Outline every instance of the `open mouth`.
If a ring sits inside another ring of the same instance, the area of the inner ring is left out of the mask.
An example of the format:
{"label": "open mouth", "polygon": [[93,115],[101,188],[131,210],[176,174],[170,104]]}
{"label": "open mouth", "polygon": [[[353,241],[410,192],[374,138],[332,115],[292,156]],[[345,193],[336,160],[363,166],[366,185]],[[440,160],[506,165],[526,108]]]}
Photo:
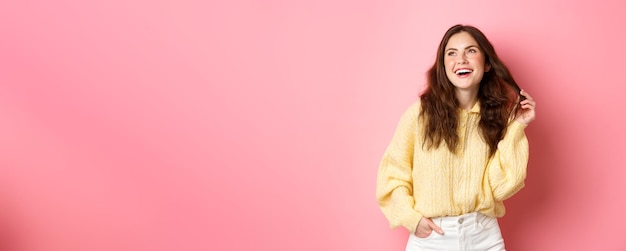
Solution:
{"label": "open mouth", "polygon": [[473,72],[472,70],[468,69],[460,69],[455,72],[458,76],[466,76]]}

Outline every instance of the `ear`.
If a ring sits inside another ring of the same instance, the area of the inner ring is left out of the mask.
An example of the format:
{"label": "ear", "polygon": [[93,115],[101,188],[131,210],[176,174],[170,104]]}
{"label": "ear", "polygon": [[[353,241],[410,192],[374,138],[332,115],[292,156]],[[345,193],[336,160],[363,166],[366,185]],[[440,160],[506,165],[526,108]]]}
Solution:
{"label": "ear", "polygon": [[489,63],[485,63],[485,70],[483,71],[488,72],[491,70],[491,65]]}

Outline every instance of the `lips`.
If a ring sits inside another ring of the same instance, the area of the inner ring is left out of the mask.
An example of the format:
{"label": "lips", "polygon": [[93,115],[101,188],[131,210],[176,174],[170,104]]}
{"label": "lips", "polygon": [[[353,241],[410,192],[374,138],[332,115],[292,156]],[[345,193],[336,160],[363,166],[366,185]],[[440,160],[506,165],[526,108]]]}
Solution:
{"label": "lips", "polygon": [[470,69],[462,68],[464,69],[459,69],[455,71],[455,74],[460,75],[465,75],[470,73],[474,71]]}
{"label": "lips", "polygon": [[455,73],[458,77],[463,78],[469,76],[469,74],[473,72],[473,70],[468,68],[463,68],[461,69],[457,69],[455,72]]}

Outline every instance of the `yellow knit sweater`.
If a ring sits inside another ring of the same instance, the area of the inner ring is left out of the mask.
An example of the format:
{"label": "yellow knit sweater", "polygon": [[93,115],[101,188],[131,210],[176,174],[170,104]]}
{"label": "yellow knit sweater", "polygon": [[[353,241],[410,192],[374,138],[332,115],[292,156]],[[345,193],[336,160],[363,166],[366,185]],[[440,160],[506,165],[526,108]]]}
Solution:
{"label": "yellow knit sweater", "polygon": [[459,122],[458,131],[460,148],[457,153],[450,152],[444,142],[439,148],[428,150],[422,146],[423,138],[423,128],[418,119],[421,108],[418,100],[403,114],[391,142],[383,156],[378,172],[376,195],[380,207],[393,229],[401,225],[413,233],[422,217],[454,216],[474,212],[480,212],[491,217],[502,217],[505,212],[503,201],[519,191],[524,185],[529,152],[527,139],[524,132],[526,125],[515,121],[511,122],[504,137],[498,144],[497,150],[493,157],[488,158],[488,146],[483,140],[478,127],[480,106],[478,102],[470,111],[459,109]]}

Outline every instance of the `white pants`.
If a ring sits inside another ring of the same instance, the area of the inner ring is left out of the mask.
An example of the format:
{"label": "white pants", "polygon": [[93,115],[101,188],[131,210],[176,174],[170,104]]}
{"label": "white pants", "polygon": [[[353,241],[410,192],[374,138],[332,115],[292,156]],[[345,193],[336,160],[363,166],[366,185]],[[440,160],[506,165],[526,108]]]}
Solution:
{"label": "white pants", "polygon": [[498,223],[497,218],[489,217],[477,212],[457,216],[432,218],[431,220],[443,230],[444,235],[440,235],[433,230],[429,237],[422,238],[418,237],[414,234],[410,234],[406,248],[406,251],[424,251],[428,250],[447,251],[500,251],[505,250],[504,243]]}

